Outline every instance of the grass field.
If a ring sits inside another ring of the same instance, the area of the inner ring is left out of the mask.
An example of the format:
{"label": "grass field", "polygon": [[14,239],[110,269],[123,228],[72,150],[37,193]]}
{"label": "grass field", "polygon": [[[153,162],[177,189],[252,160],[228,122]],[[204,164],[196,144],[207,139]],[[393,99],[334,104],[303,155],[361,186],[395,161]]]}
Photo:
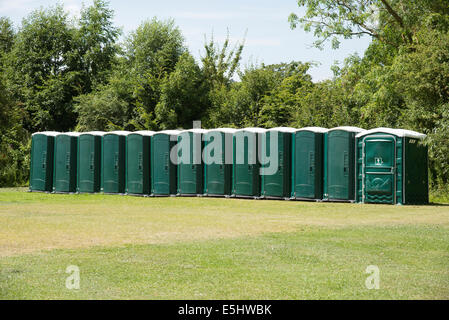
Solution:
{"label": "grass field", "polygon": [[[25,192],[25,189],[0,189],[0,299],[261,299],[449,299],[449,206],[444,204],[424,206],[397,206],[281,201],[265,201],[199,198],[146,198],[104,195],[56,195]],[[66,268],[71,264],[80,268],[80,290],[66,289]],[[367,290],[365,269],[370,265],[376,265],[380,271],[380,289]]]}

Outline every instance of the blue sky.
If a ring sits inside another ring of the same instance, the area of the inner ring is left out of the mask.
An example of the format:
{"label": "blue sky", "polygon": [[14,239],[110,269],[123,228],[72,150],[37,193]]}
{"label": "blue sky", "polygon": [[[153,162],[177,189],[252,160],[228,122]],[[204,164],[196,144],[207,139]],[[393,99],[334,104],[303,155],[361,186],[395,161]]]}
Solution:
{"label": "blue sky", "polygon": [[[110,5],[115,12],[115,24],[123,28],[125,34],[134,29],[144,20],[156,16],[160,19],[174,18],[176,23],[180,28],[186,40],[186,44],[192,54],[198,59],[202,51],[205,35],[209,38],[213,32],[215,41],[221,43],[226,39],[227,30],[233,43],[243,40],[246,31],[246,42],[242,62],[242,66],[252,63],[263,63],[268,64],[293,61],[314,62],[318,65],[309,70],[315,82],[332,77],[331,66],[336,60],[341,62],[350,54],[357,52],[362,55],[371,40],[368,36],[360,39],[342,40],[339,50],[332,50],[329,45],[322,51],[311,46],[315,39],[311,33],[306,33],[299,27],[291,31],[287,18],[292,11],[300,15],[304,10],[298,7],[295,0],[228,0],[224,1],[212,0],[126,0],[111,0]],[[28,15],[32,10],[42,6],[46,7],[59,2],[52,0],[0,0],[0,15],[10,17],[16,26],[20,25],[22,19]],[[87,6],[93,1],[87,0],[66,0],[60,1],[71,14],[78,15],[83,2]]]}

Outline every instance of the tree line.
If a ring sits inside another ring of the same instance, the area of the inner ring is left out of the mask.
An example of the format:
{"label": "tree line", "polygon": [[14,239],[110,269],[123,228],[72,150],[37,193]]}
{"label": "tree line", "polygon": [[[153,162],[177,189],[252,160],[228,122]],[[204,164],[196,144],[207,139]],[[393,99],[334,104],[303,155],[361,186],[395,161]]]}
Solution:
{"label": "tree line", "polygon": [[182,33],[173,20],[150,19],[142,22],[137,29],[125,35],[113,22],[113,13],[107,1],[95,0],[91,6],[83,7],[78,18],[70,17],[61,5],[32,11],[16,29],[7,17],[0,17],[0,186],[24,185],[28,181],[30,137],[33,132],[51,130],[59,131],[128,130],[190,128],[193,120],[202,120],[203,127],[288,126],[298,127],[311,126],[333,127],[343,125],[353,125],[368,129],[381,126],[410,129],[426,133],[429,148],[431,184],[434,189],[443,188],[448,184],[449,173],[449,2],[441,0],[299,0],[297,5],[305,7],[307,13],[300,17],[292,13],[289,18],[291,28],[301,27],[317,36],[316,47],[322,47],[328,41],[337,49],[340,39],[368,35],[373,39],[362,57],[351,55],[341,65],[333,65],[334,78],[314,83],[309,73],[311,62],[294,61],[272,65],[254,64],[241,68],[241,58],[245,40],[234,45],[228,39],[218,45],[212,37],[206,38],[199,62],[193,57],[186,46]]}

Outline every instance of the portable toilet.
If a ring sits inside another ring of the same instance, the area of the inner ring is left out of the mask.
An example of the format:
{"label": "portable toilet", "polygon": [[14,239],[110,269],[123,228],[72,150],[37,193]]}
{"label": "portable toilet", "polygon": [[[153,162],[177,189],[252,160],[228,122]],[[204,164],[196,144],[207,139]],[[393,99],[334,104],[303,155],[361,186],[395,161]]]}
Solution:
{"label": "portable toilet", "polygon": [[36,191],[51,192],[53,187],[53,175],[54,153],[54,146],[55,136],[60,132],[48,131],[44,132],[39,132],[32,134],[30,170],[30,180],[29,191]]}
{"label": "portable toilet", "polygon": [[78,158],[77,153],[79,132],[68,132],[66,133],[61,133],[55,136],[54,157],[53,189],[53,192],[60,193],[76,192],[77,184],[77,160]]}
{"label": "portable toilet", "polygon": [[125,182],[126,160],[126,137],[131,132],[125,131],[113,131],[111,132],[106,132],[103,137],[102,148],[102,179],[101,190],[105,193],[118,193],[122,194],[125,193],[125,188],[126,180]]}
{"label": "portable toilet", "polygon": [[[151,180],[152,196],[166,196],[176,194],[177,190],[177,167],[176,163],[177,159],[177,152],[176,147],[177,141],[177,137],[180,132],[179,130],[167,130],[156,132],[151,138]],[[175,162],[171,161],[171,157],[174,157]]]}
{"label": "portable toilet", "polygon": [[232,192],[232,173],[233,151],[233,135],[236,131],[236,129],[228,128],[209,129],[204,135],[204,147],[203,151],[204,167],[204,195],[209,196],[230,196]]}
{"label": "portable toilet", "polygon": [[131,133],[127,136],[126,151],[126,193],[137,195],[149,195],[151,191],[150,164],[151,137],[154,133],[154,131],[137,131]]}
{"label": "portable toilet", "polygon": [[357,173],[356,192],[357,202],[368,203],[411,204],[425,204],[429,203],[428,188],[428,149],[422,142],[426,135],[413,131],[400,129],[378,128],[359,133],[356,137],[357,141]]}
{"label": "portable toilet", "polygon": [[100,192],[101,184],[101,145],[104,132],[100,131],[92,131],[88,132],[80,133],[78,140],[78,153],[77,188],[77,192],[82,193],[96,193]]}
{"label": "portable toilet", "polygon": [[235,131],[233,138],[233,195],[237,197],[259,198],[260,194],[260,164],[258,155],[262,136],[268,130],[260,128],[245,128]]}
{"label": "portable toilet", "polygon": [[295,131],[292,141],[292,178],[291,195],[293,199],[306,200],[323,200],[323,195],[324,158],[324,136],[328,131],[328,129],[317,127],[305,127]]}
{"label": "portable toilet", "polygon": [[335,201],[344,201],[355,202],[355,135],[364,131],[364,129],[353,127],[344,126],[331,129],[325,135],[325,145],[324,196],[324,200]]}
{"label": "portable toilet", "polygon": [[[204,144],[203,139],[203,135],[207,133],[207,130],[199,128],[194,129],[184,130],[178,134],[178,151],[177,180],[177,194],[181,196],[190,196],[203,194],[203,178],[204,174],[203,169],[202,153]],[[188,149],[183,148],[188,146]]]}
{"label": "portable toilet", "polygon": [[285,199],[290,198],[291,194],[292,145],[292,137],[296,129],[287,127],[275,127],[267,130],[264,136],[265,142],[261,144],[261,198],[275,198]]}

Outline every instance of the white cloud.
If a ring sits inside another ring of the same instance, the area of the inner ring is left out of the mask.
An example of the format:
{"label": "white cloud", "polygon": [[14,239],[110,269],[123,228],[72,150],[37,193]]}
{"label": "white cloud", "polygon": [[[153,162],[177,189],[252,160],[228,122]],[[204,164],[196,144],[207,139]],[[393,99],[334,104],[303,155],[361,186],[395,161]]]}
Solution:
{"label": "white cloud", "polygon": [[268,47],[279,46],[281,45],[281,41],[279,39],[275,38],[256,38],[252,39],[247,39],[246,44],[246,45],[251,46],[266,46]]}
{"label": "white cloud", "polygon": [[[42,6],[44,7],[48,7],[48,5],[42,1],[36,0],[0,0],[0,15],[8,15],[14,13],[22,13],[25,15],[33,10]],[[61,3],[65,9],[71,16],[75,16],[79,15],[81,8],[81,0],[69,0],[59,1],[55,0],[51,2],[50,1],[50,5],[56,5],[57,3]],[[85,2],[86,6],[90,5],[91,1]]]}
{"label": "white cloud", "polygon": [[14,11],[19,11],[26,10],[31,6],[33,6],[33,1],[35,5],[37,1],[33,0],[13,0],[15,1],[7,0],[0,0],[0,14],[5,14]]}
{"label": "white cloud", "polygon": [[220,12],[178,12],[173,14],[174,19],[175,18],[191,19],[200,20],[224,20],[231,19],[236,17],[236,14],[232,13]]}
{"label": "white cloud", "polygon": [[218,12],[211,11],[207,12],[194,12],[188,11],[176,12],[170,15],[176,18],[197,20],[223,20],[246,19],[273,20],[285,19],[285,16],[282,14],[278,14],[271,12],[259,12],[247,10],[239,10],[241,11],[226,12],[226,11]]}
{"label": "white cloud", "polygon": [[[65,10],[67,10],[71,16],[79,16],[80,14],[81,8],[80,1],[74,0],[66,0],[63,5],[64,5]],[[84,3],[85,6],[89,6],[91,4],[89,3]]]}

